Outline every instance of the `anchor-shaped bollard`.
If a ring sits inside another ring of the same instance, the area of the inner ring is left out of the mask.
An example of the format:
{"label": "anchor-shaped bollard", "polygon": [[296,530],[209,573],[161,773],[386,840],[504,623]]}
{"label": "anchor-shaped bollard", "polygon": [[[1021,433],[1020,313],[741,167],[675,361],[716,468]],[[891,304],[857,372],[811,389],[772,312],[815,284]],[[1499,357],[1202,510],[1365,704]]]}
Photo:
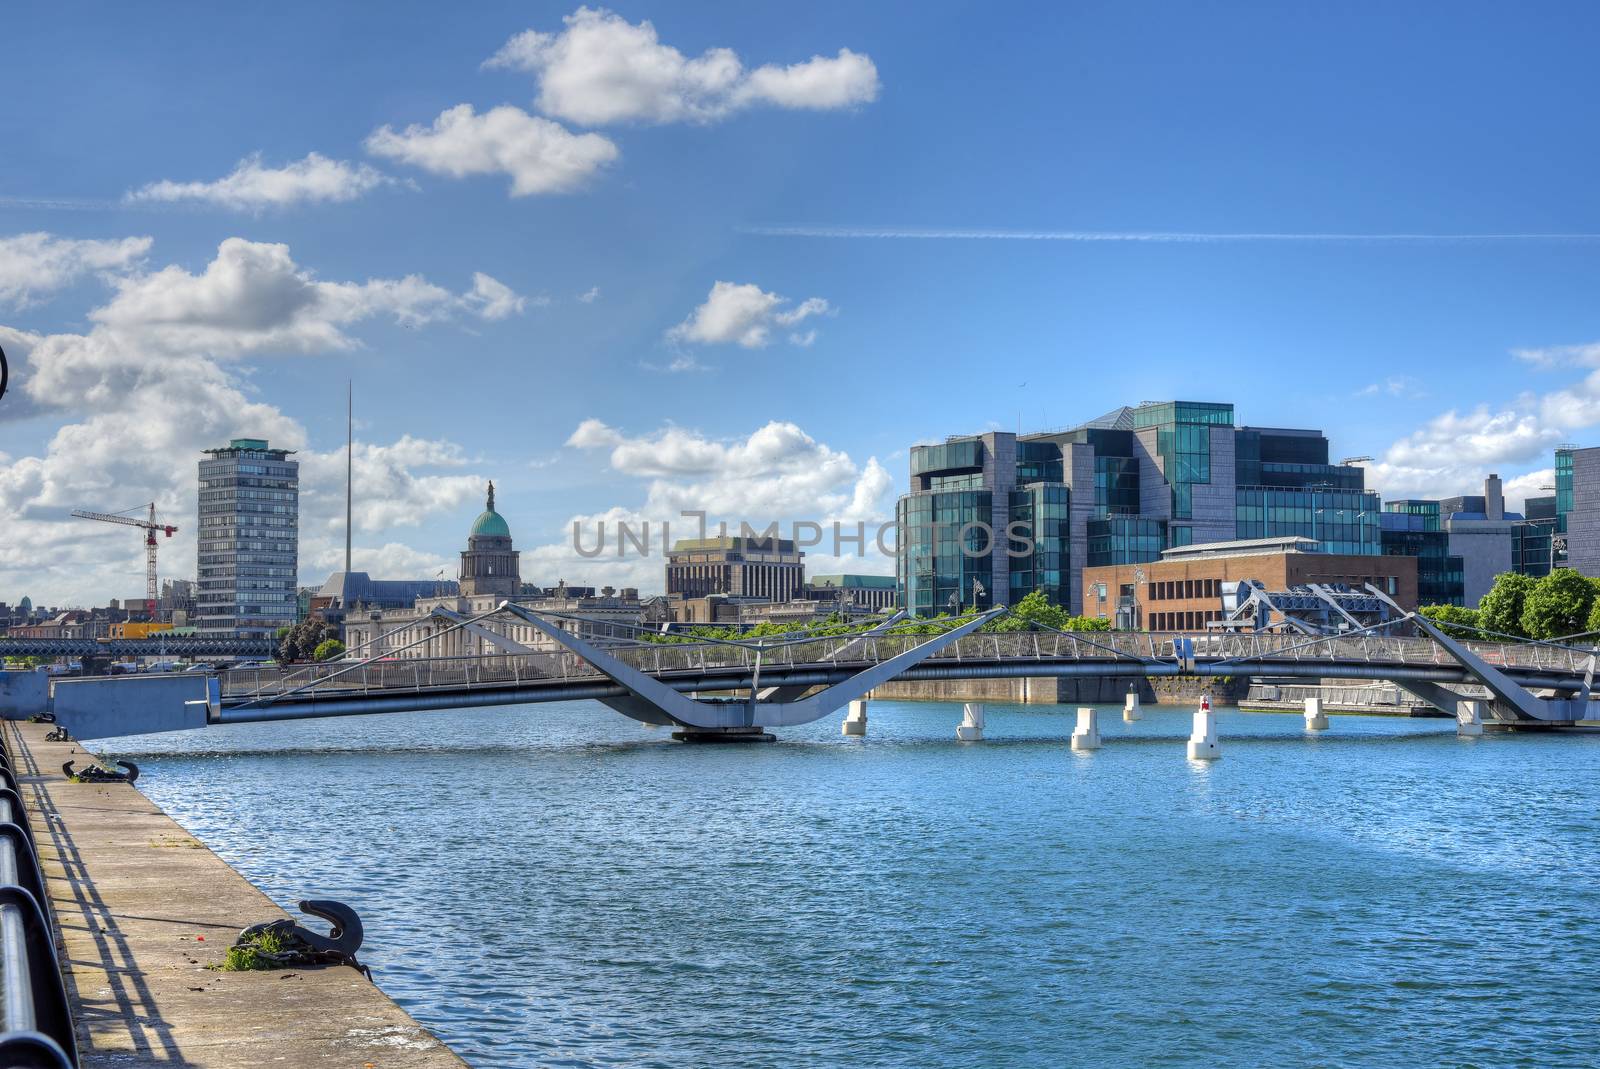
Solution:
{"label": "anchor-shaped bollard", "polygon": [[74,771],[75,761],[68,760],[62,767],[62,772],[68,779],[80,782],[103,783],[134,783],[138,778],[140,773],[137,765],[132,762],[119,760],[115,763],[127,771],[116,772],[92,764],[79,771]]}
{"label": "anchor-shaped bollard", "polygon": [[[302,900],[296,904],[302,912],[329,921],[331,931],[326,935],[315,932],[287,918],[253,925],[241,931],[235,946],[251,948],[256,955],[277,965],[350,964],[370,978],[370,971],[355,958],[364,938],[364,928],[357,912],[346,904],[332,900]],[[276,935],[284,947],[281,951],[268,952],[255,945],[264,933]]]}

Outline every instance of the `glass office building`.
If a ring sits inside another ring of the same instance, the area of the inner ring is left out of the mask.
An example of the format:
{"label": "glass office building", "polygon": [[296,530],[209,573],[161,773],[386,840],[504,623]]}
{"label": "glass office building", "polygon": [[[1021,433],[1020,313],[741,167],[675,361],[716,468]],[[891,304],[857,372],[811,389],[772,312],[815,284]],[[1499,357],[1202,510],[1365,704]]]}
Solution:
{"label": "glass office building", "polygon": [[298,463],[290,459],[290,451],[270,448],[266,439],[233,439],[227,447],[208,450],[198,466],[198,569],[195,605],[197,635],[204,637],[270,637],[277,629],[297,622]]}
{"label": "glass office building", "polygon": [[[897,505],[901,548],[898,571],[902,604],[919,615],[946,610],[953,594],[970,607],[974,578],[984,590],[978,605],[1013,603],[1034,590],[1075,612],[1085,612],[1081,578],[1084,567],[1150,563],[1174,547],[1246,538],[1302,535],[1319,541],[1327,552],[1378,556],[1383,552],[1378,495],[1365,489],[1362,468],[1329,463],[1327,439],[1316,430],[1235,426],[1233,404],[1170,400],[1120,408],[1071,429],[1018,436],[1003,432],[958,437],[911,449],[911,490]],[[1008,557],[1004,530],[1014,520],[1035,532],[1032,553]],[[967,555],[983,549],[976,534],[959,535],[962,526],[985,523],[999,536],[985,561]]]}
{"label": "glass office building", "polygon": [[1449,534],[1442,523],[1440,502],[1431,500],[1403,500],[1386,503],[1381,519],[1382,552],[1386,555],[1415,557],[1417,561],[1417,605],[1465,605],[1463,557],[1449,554]]}

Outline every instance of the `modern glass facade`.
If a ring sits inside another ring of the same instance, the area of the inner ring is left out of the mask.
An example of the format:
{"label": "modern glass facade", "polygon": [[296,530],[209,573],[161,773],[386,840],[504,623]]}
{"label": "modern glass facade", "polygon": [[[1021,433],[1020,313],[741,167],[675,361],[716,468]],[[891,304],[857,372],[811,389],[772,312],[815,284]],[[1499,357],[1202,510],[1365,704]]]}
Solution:
{"label": "modern glass facade", "polygon": [[1298,535],[1318,540],[1324,553],[1380,555],[1382,544],[1378,494],[1373,491],[1345,490],[1323,487],[1302,489],[1240,486],[1236,490],[1237,538],[1247,539]]}
{"label": "modern glass facade", "polygon": [[[1211,451],[1211,427],[1233,425],[1233,405],[1182,401],[1143,405],[1133,411],[1135,428],[1156,428],[1156,452],[1162,461],[1162,470],[1171,489],[1171,519],[1188,520],[1193,518],[1193,487],[1197,484],[1209,484],[1212,480]],[[1169,526],[1169,535],[1176,544],[1186,544],[1189,536],[1187,527]]]}
{"label": "modern glass facade", "polygon": [[904,594],[904,606],[915,615],[930,616],[949,611],[954,606],[970,606],[974,602],[974,579],[982,586],[976,602],[981,609],[995,604],[987,531],[970,525],[991,525],[993,493],[987,490],[925,492],[903,496],[896,507],[901,550],[897,564],[898,582]]}
{"label": "modern glass facade", "polygon": [[1462,557],[1449,555],[1449,533],[1443,528],[1439,501],[1405,500],[1386,503],[1381,519],[1382,552],[1386,555],[1417,557],[1418,605],[1464,605],[1464,563]]}
{"label": "modern glass facade", "polygon": [[[1009,557],[1009,604],[1014,604],[1031,592],[1038,590],[1053,604],[1064,605],[1069,604],[1068,569],[1070,557],[1070,491],[1062,483],[1040,483],[1029,485],[1010,493],[1010,522],[1026,523],[1031,533],[1032,549],[1028,554]],[[1012,549],[1019,552],[1025,545],[1013,542]]]}
{"label": "modern glass facade", "polygon": [[267,440],[233,439],[226,448],[208,450],[198,466],[198,569],[195,605],[197,634],[203,637],[262,637],[297,622],[298,464],[286,450],[270,448]]}
{"label": "modern glass facade", "polygon": [[1117,515],[1089,521],[1088,526],[1087,549],[1087,566],[1094,567],[1107,565],[1148,563],[1160,559],[1162,550],[1166,547],[1166,525],[1164,521],[1126,515]]}

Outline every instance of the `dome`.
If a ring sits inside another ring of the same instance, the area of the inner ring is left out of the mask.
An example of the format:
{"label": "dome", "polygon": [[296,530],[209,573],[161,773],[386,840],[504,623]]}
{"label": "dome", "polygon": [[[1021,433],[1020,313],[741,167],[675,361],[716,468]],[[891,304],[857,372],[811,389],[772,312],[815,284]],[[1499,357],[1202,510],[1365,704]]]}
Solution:
{"label": "dome", "polygon": [[507,524],[497,511],[487,510],[478,516],[471,529],[470,535],[474,537],[483,536],[510,537],[510,532]]}
{"label": "dome", "polygon": [[471,529],[469,537],[501,537],[509,539],[511,536],[507,522],[495,511],[494,488],[492,481],[488,485],[485,511],[478,516]]}

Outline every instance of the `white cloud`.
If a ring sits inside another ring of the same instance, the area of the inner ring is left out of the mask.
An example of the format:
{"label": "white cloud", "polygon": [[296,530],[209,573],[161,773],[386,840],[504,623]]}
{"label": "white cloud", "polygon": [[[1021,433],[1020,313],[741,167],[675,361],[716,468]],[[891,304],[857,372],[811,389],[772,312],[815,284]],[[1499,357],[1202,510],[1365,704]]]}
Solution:
{"label": "white cloud", "polygon": [[499,320],[524,311],[528,301],[526,297],[518,295],[507,286],[487,274],[478,271],[474,276],[473,288],[465,300],[476,308],[478,316],[487,320]]}
{"label": "white cloud", "polygon": [[582,7],[565,18],[565,30],[551,34],[530,30],[514,35],[484,66],[533,72],[538,82],[537,106],[545,113],[588,126],[622,122],[712,122],[743,108],[764,105],[795,109],[837,109],[872,102],[881,88],[875,66],[869,57],[843,48],[835,57],[817,56],[789,66],[765,65],[747,72],[738,56],[729,48],[711,48],[695,59],[660,41],[655,28],[648,20],[634,25],[609,10]]}
{"label": "white cloud", "polygon": [[1366,466],[1368,487],[1381,490],[1386,497],[1438,498],[1473,492],[1487,474],[1520,465],[1547,454],[1565,435],[1546,424],[1528,408],[1493,411],[1484,405],[1464,414],[1451,410],[1438,416],[1413,433],[1392,444],[1379,460]]}
{"label": "white cloud", "polygon": [[713,371],[714,367],[701,363],[693,354],[680,354],[664,365],[641,361],[639,365],[643,370],[670,374]]}
{"label": "white cloud", "polygon": [[[743,520],[759,533],[777,521],[781,537],[790,537],[795,523],[817,522],[824,530],[824,543],[807,552],[810,570],[883,573],[892,572],[892,561],[877,553],[873,543],[876,525],[891,518],[893,480],[875,457],[860,465],[847,454],[817,441],[793,423],[773,420],[744,438],[718,439],[672,425],[641,436],[630,436],[595,418],[582,421],[567,441],[568,447],[605,453],[606,469],[613,475],[645,483],[644,501],[570,518],[555,540],[523,551],[523,573],[548,582],[560,577],[635,586],[646,591],[663,589],[664,566],[660,542],[663,522],[670,526],[672,540],[699,536],[697,521],[681,516],[684,511],[705,511],[713,534],[721,521],[736,535]],[[857,522],[867,524],[865,556],[856,555],[848,544],[842,556],[833,556],[832,523],[839,522],[846,537],[854,533]],[[641,557],[630,544],[624,556],[617,553],[617,524],[625,521],[636,535],[650,524],[651,554]],[[593,548],[599,522],[606,524],[606,551],[599,557],[584,557],[573,548],[573,524],[578,523],[583,547]]]}
{"label": "white cloud", "polygon": [[601,292],[599,287],[595,286],[586,291],[577,298],[581,303],[591,304],[599,299]]}
{"label": "white cloud", "polygon": [[368,165],[335,160],[313,152],[280,168],[263,166],[259,152],[241,160],[231,173],[212,182],[161,180],[127,193],[124,199],[130,203],[195,201],[237,210],[257,211],[268,208],[283,208],[303,203],[331,203],[355,200],[376,188],[395,181]]}
{"label": "white cloud", "polygon": [[[44,407],[73,413],[36,455],[8,457],[0,472],[0,588],[52,601],[87,603],[142,590],[142,547],[67,516],[71,507],[118,508],[154,500],[161,514],[177,519],[182,533],[161,548],[163,576],[194,575],[193,482],[200,450],[235,437],[261,437],[296,452],[301,466],[302,561],[309,579],[334,546],[342,556],[344,457],[342,445],[322,453],[310,448],[306,428],[274,406],[253,399],[227,358],[335,351],[360,344],[344,328],[362,318],[382,314],[426,320],[466,308],[465,301],[417,277],[324,283],[294,263],[286,248],[229,239],[199,275],[174,267],[124,281],[109,302],[88,315],[94,325],[88,334],[35,335],[0,326],[4,341],[22,340],[22,395]],[[359,533],[414,525],[476,499],[484,484],[454,443],[407,436],[388,444],[357,441],[354,454],[358,491],[355,519]],[[390,543],[383,552],[397,565],[407,560]]]}
{"label": "white cloud", "polygon": [[515,106],[501,105],[477,115],[470,104],[461,104],[443,111],[429,127],[414,124],[397,133],[385,124],[366,138],[366,149],[375,155],[408,163],[430,172],[455,177],[494,174],[510,175],[512,196],[571,192],[585,186],[598,172],[618,158],[619,151],[614,143],[597,133],[575,134],[554,121],[530,115]]}
{"label": "white cloud", "polygon": [[1372,397],[1383,395],[1416,398],[1425,396],[1418,381],[1411,376],[1399,375],[1389,377],[1380,382],[1368,384],[1355,392],[1355,396]]}
{"label": "white cloud", "polygon": [[144,258],[153,243],[150,236],[103,240],[85,240],[62,238],[41,231],[0,238],[0,303],[20,308],[29,305],[41,297],[71,284],[90,272],[124,269]]}
{"label": "white cloud", "polygon": [[[745,348],[760,348],[769,344],[773,328],[793,326],[810,317],[831,313],[827,300],[813,296],[792,309],[784,309],[789,299],[760,289],[757,285],[716,281],[705,301],[682,323],[668,331],[667,336],[671,341],[710,344],[736,343]],[[806,334],[794,333],[789,337],[794,344],[809,345],[815,339],[815,331]]]}
{"label": "white cloud", "polygon": [[1600,342],[1582,344],[1554,346],[1539,348],[1520,348],[1512,350],[1513,355],[1519,360],[1544,370],[1575,366],[1600,367]]}

